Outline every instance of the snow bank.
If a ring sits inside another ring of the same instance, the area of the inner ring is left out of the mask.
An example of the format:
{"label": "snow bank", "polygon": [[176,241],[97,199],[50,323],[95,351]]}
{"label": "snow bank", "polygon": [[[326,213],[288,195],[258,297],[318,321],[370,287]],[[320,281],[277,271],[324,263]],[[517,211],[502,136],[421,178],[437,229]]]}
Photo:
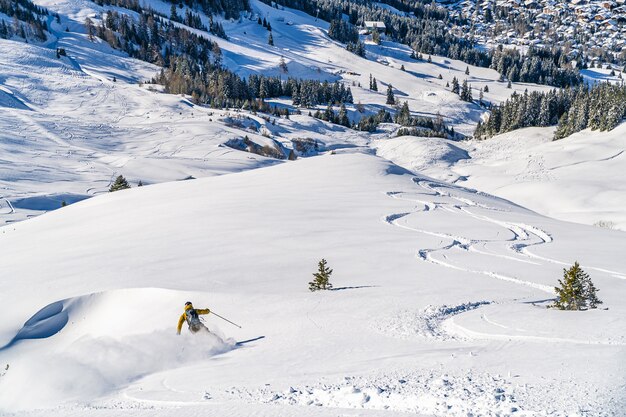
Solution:
{"label": "snow bank", "polygon": [[[11,366],[0,380],[0,410],[22,410],[56,405],[63,401],[87,400],[114,391],[143,376],[164,370],[176,368],[204,360],[233,349],[236,341],[230,339],[224,340],[220,331],[212,327],[213,333],[191,334],[186,330],[178,337],[174,330],[179,315],[173,314],[166,320],[160,311],[173,312],[175,306],[182,312],[182,305],[189,294],[153,289],[125,290],[89,295],[56,302],[45,307],[27,321],[11,343],[0,350],[3,362]],[[178,305],[171,302],[172,298],[179,300]]]}
{"label": "snow bank", "polygon": [[455,180],[459,177],[454,175],[454,173],[450,172],[449,167],[462,160],[470,158],[467,151],[458,146],[455,142],[445,139],[407,136],[390,139],[377,140],[374,145],[378,155],[414,172],[445,180]]}

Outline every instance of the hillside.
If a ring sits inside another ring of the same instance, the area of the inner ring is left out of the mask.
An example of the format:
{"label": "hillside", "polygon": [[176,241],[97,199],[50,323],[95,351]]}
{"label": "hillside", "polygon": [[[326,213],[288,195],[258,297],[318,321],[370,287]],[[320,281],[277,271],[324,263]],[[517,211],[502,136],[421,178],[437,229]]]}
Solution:
{"label": "hillside", "polygon": [[[585,410],[585,415],[601,415],[619,410],[625,374],[622,368],[626,330],[622,322],[624,289],[623,234],[551,220],[499,199],[412,175],[374,156],[353,153],[315,158],[263,169],[193,181],[165,184],[100,196],[2,230],[4,273],[14,279],[2,282],[2,293],[7,295],[1,337],[7,343],[16,332],[20,340],[1,351],[2,361],[11,365],[0,381],[0,405],[4,411],[64,404],[43,414],[63,414],[85,403],[84,415],[148,407],[158,415],[168,415],[180,406],[233,416],[257,404],[275,404],[275,408],[258,407],[260,413],[317,416],[317,407],[292,407],[298,405],[414,412],[425,415],[530,415],[545,412],[566,416],[572,409]],[[561,269],[579,258],[600,289],[605,309],[574,314],[545,309]],[[244,326],[241,331],[210,315],[207,324],[226,339],[201,342],[187,334],[177,338],[173,329],[185,299],[210,308]],[[336,290],[324,294],[310,293],[306,287],[318,259],[324,256],[335,270],[332,281]],[[21,322],[49,303],[56,303],[22,329]],[[238,349],[233,342],[265,336]],[[53,337],[32,340],[58,331]]]}
{"label": "hillside", "polygon": [[[436,55],[415,58],[410,47],[383,36],[380,46],[363,33],[364,58],[329,37],[329,23],[297,10],[250,0],[250,10],[209,12],[190,1],[173,7],[168,1],[36,0],[34,4],[47,8],[28,34],[0,32],[0,73],[0,263],[3,268],[0,338],[0,414],[26,416],[190,415],[327,416],[620,416],[626,407],[625,234],[626,226],[626,190],[623,185],[624,124],[607,133],[587,130],[553,142],[554,127],[520,129],[484,140],[468,139],[491,105],[502,103],[513,94],[552,90],[552,86],[507,81],[497,71]],[[599,290],[600,308],[576,312],[550,309],[562,271],[578,261]],[[176,324],[187,300],[212,310],[204,322],[214,334],[176,336]],[[332,291],[310,292],[307,287],[322,257],[333,267]],[[450,88],[454,78],[470,86],[474,100],[464,101]],[[617,79],[603,69],[587,69],[585,80]],[[133,189],[110,193],[108,188],[122,174]],[[378,7],[405,18],[405,12],[381,2]],[[220,319],[216,313],[242,326],[238,328]],[[396,100],[388,105],[388,86]],[[207,1],[214,8],[229,2]],[[315,105],[296,101],[313,97]]]}
{"label": "hillside", "polygon": [[415,172],[422,172],[439,179],[491,193],[514,201],[540,213],[563,220],[626,230],[626,218],[623,208],[626,204],[626,190],[618,179],[624,166],[626,144],[623,137],[626,126],[622,125],[610,132],[594,132],[587,129],[563,140],[553,141],[554,128],[526,128],[503,134],[484,141],[455,142],[411,137],[403,137],[375,142],[379,155]]}

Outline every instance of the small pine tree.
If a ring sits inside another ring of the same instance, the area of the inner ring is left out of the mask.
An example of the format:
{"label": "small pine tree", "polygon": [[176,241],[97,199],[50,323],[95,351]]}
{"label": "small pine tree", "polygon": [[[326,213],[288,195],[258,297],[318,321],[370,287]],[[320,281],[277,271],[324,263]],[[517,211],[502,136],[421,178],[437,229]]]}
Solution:
{"label": "small pine tree", "polygon": [[489,88],[488,85],[485,85],[484,89],[483,89],[485,93],[488,93],[489,92]]}
{"label": "small pine tree", "polygon": [[285,58],[281,56],[279,63],[279,67],[284,74],[288,73],[288,68],[286,63],[284,59]]}
{"label": "small pine tree", "polygon": [[430,54],[429,53],[427,60],[428,63],[432,63],[432,58]]}
{"label": "small pine tree", "polygon": [[441,74],[439,74],[438,77],[438,79],[442,80],[443,78]]}
{"label": "small pine tree", "polygon": [[564,276],[563,280],[559,280],[560,287],[554,287],[557,294],[557,298],[552,307],[562,310],[576,310],[595,309],[598,305],[602,303],[597,297],[597,291],[589,276],[580,267],[579,263],[575,262],[573,266],[569,269],[564,269]]}
{"label": "small pine tree", "polygon": [[110,186],[109,192],[113,192],[125,189],[127,189],[131,188],[129,184],[125,178],[121,175],[119,175],[116,179],[114,183]]}
{"label": "small pine tree", "polygon": [[272,33],[270,32],[268,39],[268,45],[273,46],[274,46],[274,43]]}
{"label": "small pine tree", "polygon": [[370,88],[374,91],[378,91],[377,82],[376,78],[373,78],[372,83],[372,88]]}
{"label": "small pine tree", "polygon": [[406,71],[404,64],[402,64],[400,70],[402,71]]}
{"label": "small pine tree", "polygon": [[511,81],[509,80],[508,79],[507,88],[509,89],[513,88],[512,87]]}
{"label": "small pine tree", "polygon": [[387,97],[386,104],[390,105],[394,105],[395,103],[395,97],[393,92],[393,88],[391,84],[389,84],[387,90]]}
{"label": "small pine tree", "polygon": [[374,30],[372,33],[372,40],[375,44],[380,45],[381,41],[380,35],[377,30]]}
{"label": "small pine tree", "polygon": [[459,94],[460,91],[460,87],[458,81],[456,77],[453,77],[451,91],[456,94]]}
{"label": "small pine tree", "polygon": [[469,75],[470,74],[469,67],[467,66],[465,71],[465,75]]}
{"label": "small pine tree", "polygon": [[333,270],[327,267],[327,262],[325,259],[321,259],[318,264],[318,271],[315,273],[313,273],[314,279],[313,281],[309,282],[309,291],[325,290],[332,289],[332,285],[329,281],[329,279],[333,271]]}

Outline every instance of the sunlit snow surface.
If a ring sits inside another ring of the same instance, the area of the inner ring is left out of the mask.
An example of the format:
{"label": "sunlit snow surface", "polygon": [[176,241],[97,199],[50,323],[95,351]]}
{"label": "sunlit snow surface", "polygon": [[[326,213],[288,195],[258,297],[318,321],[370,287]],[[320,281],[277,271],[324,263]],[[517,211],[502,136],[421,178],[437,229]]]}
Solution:
{"label": "sunlit snow surface", "polygon": [[[533,416],[621,416],[625,407],[626,317],[626,241],[623,232],[567,223],[539,215],[524,208],[587,224],[603,220],[623,229],[623,126],[610,133],[581,133],[560,142],[550,142],[551,129],[528,129],[479,143],[395,136],[395,126],[385,124],[372,136],[300,115],[270,123],[261,116],[196,107],[185,97],[161,94],[138,82],[150,79],[159,68],[123,56],[99,42],[88,42],[81,26],[85,17],[104,10],[90,1],[43,0],[37,2],[62,14],[61,25],[48,21],[54,35],[45,46],[0,40],[0,209],[1,231],[0,414],[39,415],[109,415],[334,416],[338,415]],[[276,47],[266,46],[267,31],[252,20],[224,23],[231,41],[218,40],[227,66],[244,76],[256,72],[278,75],[281,55],[293,76],[367,84],[370,73],[378,79],[380,94],[352,85],[353,94],[368,115],[384,105],[388,82],[417,115],[440,115],[459,132],[470,134],[483,111],[459,100],[443,86],[454,77],[465,79],[465,63],[433,56],[433,63],[411,61],[406,47],[388,42],[368,46],[368,61],[354,56],[326,36],[327,24],[299,12],[276,10],[253,0],[253,11],[271,20]],[[547,309],[563,269],[578,260],[600,290],[601,310],[573,313]],[[225,147],[225,142],[245,136],[262,145],[277,142],[289,149],[292,139],[310,138],[321,142],[321,155],[286,163]],[[241,330],[209,314],[205,323],[214,335],[175,335],[175,325],[187,299],[243,325]],[[489,84],[488,101],[499,102],[512,93],[493,70],[470,67],[468,79],[475,89]],[[334,291],[310,293],[307,286],[321,257],[333,268]],[[130,179],[133,190],[108,194],[108,186],[119,173]],[[54,47],[65,47],[70,57],[56,59]],[[167,3],[151,1],[151,5],[169,14]],[[546,87],[513,85],[518,92]],[[347,106],[351,117],[358,117],[355,106]]]}

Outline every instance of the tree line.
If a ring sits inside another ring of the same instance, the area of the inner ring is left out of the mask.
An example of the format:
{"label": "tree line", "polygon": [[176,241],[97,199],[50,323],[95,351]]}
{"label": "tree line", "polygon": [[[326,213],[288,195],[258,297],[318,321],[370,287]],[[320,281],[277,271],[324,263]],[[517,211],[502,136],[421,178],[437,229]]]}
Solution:
{"label": "tree line", "polygon": [[330,83],[326,81],[293,79],[285,79],[261,75],[252,75],[246,80],[222,66],[222,53],[217,43],[196,34],[148,11],[143,10],[137,21],[126,15],[113,11],[107,12],[102,24],[96,28],[96,35],[105,40],[114,48],[123,50],[131,56],[163,67],[162,71],[152,81],[164,85],[166,93],[191,95],[194,101],[214,107],[240,107],[256,110],[259,105],[254,101],[277,97],[291,97],[294,105],[308,107],[330,103],[334,104],[353,103],[353,97],[350,88],[339,82]]}
{"label": "tree line", "polygon": [[557,125],[554,139],[560,139],[587,128],[603,131],[611,130],[617,126],[626,115],[626,86],[607,83],[601,83],[593,86],[583,85],[577,87],[543,92],[535,92],[520,94],[515,92],[510,98],[500,105],[492,106],[489,118],[483,123],[479,122],[474,134],[475,138],[482,139],[521,128],[533,126],[543,127]]}
{"label": "tree line", "polygon": [[46,18],[49,14],[48,10],[42,7],[37,6],[28,0],[0,0],[0,12],[12,18],[12,22],[8,23],[3,19],[0,18],[0,38],[7,39],[16,36],[26,39],[31,36],[40,41],[46,41],[47,37],[46,33],[48,30]]}

